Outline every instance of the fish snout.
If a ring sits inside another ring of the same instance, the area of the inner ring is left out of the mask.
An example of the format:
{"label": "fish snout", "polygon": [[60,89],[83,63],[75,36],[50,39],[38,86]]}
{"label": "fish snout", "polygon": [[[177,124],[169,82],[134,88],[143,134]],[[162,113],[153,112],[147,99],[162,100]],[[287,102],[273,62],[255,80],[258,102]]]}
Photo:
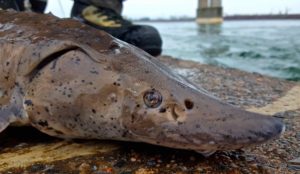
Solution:
{"label": "fish snout", "polygon": [[250,113],[250,115],[253,115],[251,119],[251,117],[249,118],[249,122],[255,122],[252,124],[255,124],[251,130],[251,128],[247,126],[247,119],[245,122],[245,127],[249,132],[247,138],[251,140],[252,139],[253,139],[252,143],[262,143],[272,139],[277,138],[284,133],[285,129],[285,126],[281,120],[281,119],[270,116],[266,116],[253,113]]}
{"label": "fish snout", "polygon": [[178,131],[183,138],[188,142],[187,148],[202,152],[204,151],[227,150],[232,150],[241,148],[253,145],[261,144],[273,139],[278,138],[285,130],[285,126],[280,119],[269,116],[262,115],[241,110],[233,107],[231,113],[225,112],[216,112],[215,115],[205,115],[205,116],[194,113],[187,114],[185,122],[182,124],[178,125]]}

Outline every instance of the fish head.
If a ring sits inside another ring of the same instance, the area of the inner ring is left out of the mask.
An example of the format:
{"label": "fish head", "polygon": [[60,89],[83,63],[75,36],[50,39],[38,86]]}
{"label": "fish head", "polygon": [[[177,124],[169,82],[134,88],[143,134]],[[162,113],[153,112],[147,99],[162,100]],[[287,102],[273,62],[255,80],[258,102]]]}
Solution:
{"label": "fish head", "polygon": [[196,86],[179,76],[175,74],[167,67],[163,65],[156,59],[138,50],[132,50],[128,55],[119,59],[115,59],[115,65],[122,77],[123,95],[123,109],[121,113],[120,120],[121,126],[128,130],[127,136],[133,141],[140,141],[163,146],[182,149],[189,149],[205,153],[218,150],[227,150],[238,149],[247,146],[263,143],[279,136],[284,130],[284,124],[277,118],[249,112],[221,101],[201,88]]}

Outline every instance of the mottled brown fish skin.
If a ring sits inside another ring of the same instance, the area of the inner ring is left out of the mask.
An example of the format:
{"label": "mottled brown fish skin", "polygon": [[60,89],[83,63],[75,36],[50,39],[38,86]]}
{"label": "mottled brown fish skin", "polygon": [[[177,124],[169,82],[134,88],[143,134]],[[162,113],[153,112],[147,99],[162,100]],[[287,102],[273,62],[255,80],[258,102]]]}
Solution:
{"label": "mottled brown fish skin", "polygon": [[28,123],[47,134],[63,138],[106,139],[143,142],[180,149],[189,149],[205,153],[221,150],[229,150],[262,143],[277,137],[285,130],[282,122],[276,118],[248,112],[224,103],[211,96],[205,91],[196,87],[179,76],[174,74],[156,59],[139,49],[116,39],[104,32],[92,28],[70,19],[59,19],[51,15],[28,13],[20,13],[12,11],[0,11],[0,65],[2,72],[0,76],[0,132],[11,123]]}

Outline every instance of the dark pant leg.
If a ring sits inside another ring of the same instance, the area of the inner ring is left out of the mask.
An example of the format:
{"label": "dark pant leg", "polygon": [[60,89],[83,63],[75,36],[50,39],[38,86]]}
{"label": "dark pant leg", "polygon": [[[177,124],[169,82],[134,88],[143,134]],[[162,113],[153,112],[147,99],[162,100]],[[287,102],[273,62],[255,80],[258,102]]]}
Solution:
{"label": "dark pant leg", "polygon": [[[0,0],[0,8],[6,9],[11,8],[12,8],[18,11],[22,11],[26,10],[24,4],[24,0]],[[47,0],[30,0],[31,8],[32,11],[39,13],[43,13],[45,9],[47,4]]]}
{"label": "dark pant leg", "polygon": [[17,2],[14,0],[0,0],[0,9],[13,9],[19,11],[20,9]]}
{"label": "dark pant leg", "polygon": [[87,4],[92,5],[99,7],[103,7],[111,9],[115,11],[119,14],[121,14],[123,6],[122,4],[122,0],[74,0],[75,2],[79,2]]}
{"label": "dark pant leg", "polygon": [[39,13],[43,13],[45,9],[47,4],[47,0],[30,0],[31,6],[32,11]]}

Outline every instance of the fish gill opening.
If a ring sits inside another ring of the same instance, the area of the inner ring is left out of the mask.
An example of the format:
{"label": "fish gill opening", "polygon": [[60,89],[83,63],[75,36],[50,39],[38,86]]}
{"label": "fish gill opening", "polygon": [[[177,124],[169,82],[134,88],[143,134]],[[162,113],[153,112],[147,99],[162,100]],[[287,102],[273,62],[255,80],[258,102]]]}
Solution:
{"label": "fish gill opening", "polygon": [[57,60],[57,59],[61,57],[67,53],[71,51],[77,51],[77,50],[85,52],[81,48],[76,46],[71,46],[73,47],[68,47],[58,51],[46,56],[29,74],[29,78],[31,82],[38,74],[40,70],[41,70],[52,62]]}

